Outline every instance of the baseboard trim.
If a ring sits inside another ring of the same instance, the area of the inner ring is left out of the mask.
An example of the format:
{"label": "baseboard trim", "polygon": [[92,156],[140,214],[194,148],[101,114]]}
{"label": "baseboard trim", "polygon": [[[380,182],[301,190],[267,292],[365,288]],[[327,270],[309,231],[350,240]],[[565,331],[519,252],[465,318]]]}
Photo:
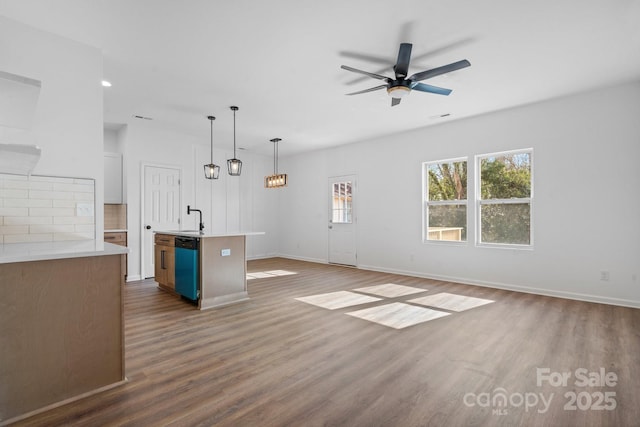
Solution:
{"label": "baseboard trim", "polygon": [[577,293],[539,288],[528,287],[519,285],[496,282],[484,281],[451,276],[431,275],[413,271],[383,268],[369,265],[360,265],[358,268],[365,270],[396,274],[457,283],[468,285],[500,289],[533,294],[596,303],[620,306],[634,308],[640,308],[640,301],[636,301],[588,294]]}
{"label": "baseboard trim", "polygon": [[307,257],[294,256],[292,255],[280,254],[276,256],[276,257],[294,260],[310,262],[322,264],[328,264],[328,262],[326,259],[322,259]]}
{"label": "baseboard trim", "polygon": [[255,260],[268,259],[276,257],[279,257],[279,255],[273,254],[263,254],[261,255],[247,256],[247,261]]}
{"label": "baseboard trim", "polygon": [[125,377],[123,380],[110,384],[101,387],[58,402],[53,403],[21,415],[5,420],[0,420],[0,427],[9,425],[29,418],[34,416],[54,409],[93,395],[104,392],[127,383],[129,380]]}

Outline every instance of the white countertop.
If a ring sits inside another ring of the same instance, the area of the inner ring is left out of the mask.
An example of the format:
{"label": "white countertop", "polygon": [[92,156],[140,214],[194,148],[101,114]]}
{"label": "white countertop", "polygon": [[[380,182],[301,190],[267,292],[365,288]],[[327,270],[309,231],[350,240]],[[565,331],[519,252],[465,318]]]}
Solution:
{"label": "white countertop", "polygon": [[104,242],[100,240],[84,240],[78,241],[41,242],[35,243],[18,243],[0,244],[0,264],[9,263],[71,258],[82,257],[124,254],[129,252],[127,247]]}
{"label": "white countertop", "polygon": [[226,237],[241,236],[264,235],[266,232],[241,232],[219,233],[211,233],[206,231],[202,232],[197,231],[193,230],[170,230],[168,231],[155,231],[156,234],[166,234],[171,235],[193,237],[205,238]]}

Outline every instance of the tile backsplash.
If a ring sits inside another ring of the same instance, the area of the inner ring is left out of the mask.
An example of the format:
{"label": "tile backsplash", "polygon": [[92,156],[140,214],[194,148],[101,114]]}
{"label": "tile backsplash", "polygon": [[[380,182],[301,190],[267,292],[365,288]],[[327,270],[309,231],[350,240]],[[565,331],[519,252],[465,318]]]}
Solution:
{"label": "tile backsplash", "polygon": [[122,231],[127,229],[127,204],[104,204],[104,230],[107,231],[115,230]]}
{"label": "tile backsplash", "polygon": [[95,238],[95,181],[90,179],[38,176],[24,176],[5,174],[0,174],[0,243],[46,242],[68,240],[87,240]]}

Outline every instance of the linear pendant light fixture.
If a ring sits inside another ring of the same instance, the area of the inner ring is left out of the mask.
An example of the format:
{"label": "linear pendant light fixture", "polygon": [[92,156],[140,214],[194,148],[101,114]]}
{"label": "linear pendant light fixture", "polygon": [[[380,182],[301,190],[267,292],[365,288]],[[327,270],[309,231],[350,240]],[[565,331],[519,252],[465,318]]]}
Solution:
{"label": "linear pendant light fixture", "polygon": [[234,158],[227,160],[228,167],[228,171],[229,175],[234,176],[238,176],[241,174],[242,166],[242,162],[236,158],[236,136],[235,113],[239,108],[236,106],[232,106],[229,108],[233,111],[234,121]]}
{"label": "linear pendant light fixture", "polygon": [[215,120],[214,116],[207,116],[211,123],[211,163],[204,165],[205,178],[210,179],[218,179],[219,175],[220,167],[213,163],[213,120]]}
{"label": "linear pendant light fixture", "polygon": [[288,183],[288,178],[287,174],[278,174],[278,144],[281,139],[279,138],[275,138],[270,140],[274,145],[274,174],[265,177],[264,184],[265,188],[275,188],[286,187]]}

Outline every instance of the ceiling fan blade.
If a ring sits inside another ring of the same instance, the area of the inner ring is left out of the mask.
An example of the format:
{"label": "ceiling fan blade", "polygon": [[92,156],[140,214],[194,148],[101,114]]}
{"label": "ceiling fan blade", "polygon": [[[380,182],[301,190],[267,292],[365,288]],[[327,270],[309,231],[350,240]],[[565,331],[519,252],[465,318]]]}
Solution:
{"label": "ceiling fan blade", "polygon": [[[411,63],[415,65],[421,60],[445,52],[449,51],[473,42],[473,38],[466,38],[454,42],[443,45],[418,55],[412,52]],[[381,64],[389,66],[384,68],[379,69],[373,72],[379,74],[388,71],[389,68],[393,69],[394,64],[390,60],[375,56],[346,51],[341,51],[339,55]],[[405,40],[411,40],[411,26],[415,23],[411,22],[408,22],[404,24],[399,41],[399,43]],[[351,85],[359,83],[365,80],[365,76],[359,76],[345,83]]]}
{"label": "ceiling fan blade", "polygon": [[408,80],[419,81],[434,77],[439,75],[457,70],[463,68],[467,67],[471,65],[469,61],[465,59],[460,61],[443,66],[421,72],[414,74],[408,78]]}
{"label": "ceiling fan blade", "polygon": [[394,68],[396,79],[402,79],[407,77],[408,71],[411,56],[412,44],[408,43],[401,43],[398,54],[397,62]]}
{"label": "ceiling fan blade", "polygon": [[387,81],[390,80],[389,78],[381,75],[357,69],[344,65],[340,67],[345,70],[357,73],[366,75],[370,77],[378,79]]}
{"label": "ceiling fan blade", "polygon": [[379,64],[386,65],[390,67],[394,65],[392,61],[388,58],[360,53],[356,52],[348,51],[340,51],[339,54],[341,56],[350,58]]}
{"label": "ceiling fan blade", "polygon": [[401,100],[400,98],[392,98],[392,101],[391,106],[394,106],[399,104]]}
{"label": "ceiling fan blade", "polygon": [[438,94],[448,96],[452,91],[452,90],[422,83],[416,82],[411,85],[411,89],[430,93]]}
{"label": "ceiling fan blade", "polygon": [[374,91],[379,90],[385,88],[387,88],[387,85],[381,85],[379,86],[378,86],[363,90],[345,94],[348,95],[353,95],[365,93]]}
{"label": "ceiling fan blade", "polygon": [[471,38],[466,38],[444,45],[442,45],[431,50],[417,55],[413,51],[412,60],[413,64],[415,65],[417,61],[449,51],[453,50],[464,45],[468,44],[474,40]]}

